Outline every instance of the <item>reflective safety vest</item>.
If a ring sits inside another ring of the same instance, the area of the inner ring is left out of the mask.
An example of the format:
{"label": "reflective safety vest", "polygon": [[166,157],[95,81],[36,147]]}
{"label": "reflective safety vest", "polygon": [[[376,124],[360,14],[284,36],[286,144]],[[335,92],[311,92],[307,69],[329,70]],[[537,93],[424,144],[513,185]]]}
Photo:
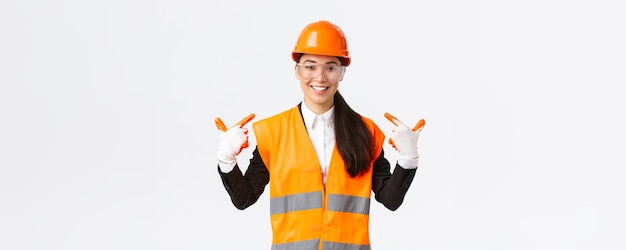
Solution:
{"label": "reflective safety vest", "polygon": [[[372,163],[367,171],[353,178],[347,173],[342,157],[335,147],[332,154],[325,187],[322,180],[322,173],[316,153],[308,135],[298,106],[276,115],[253,123],[259,153],[270,174],[270,216],[273,233],[272,250],[298,249],[339,249],[352,250],[371,249],[369,238],[369,222],[370,196],[372,188]],[[384,134],[370,119],[363,117],[363,121],[372,133],[375,143],[375,155],[378,156],[381,152],[384,141]]]}

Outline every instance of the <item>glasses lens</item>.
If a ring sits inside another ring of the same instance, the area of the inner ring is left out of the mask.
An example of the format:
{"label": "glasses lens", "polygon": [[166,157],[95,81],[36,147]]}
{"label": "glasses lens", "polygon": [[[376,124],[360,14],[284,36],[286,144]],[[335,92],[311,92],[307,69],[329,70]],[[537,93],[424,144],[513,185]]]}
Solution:
{"label": "glasses lens", "polygon": [[335,80],[339,78],[343,72],[343,67],[339,65],[331,64],[325,65],[327,64],[317,64],[306,63],[302,64],[298,64],[298,68],[300,76],[306,79],[310,79],[315,78],[322,75],[330,80]]}

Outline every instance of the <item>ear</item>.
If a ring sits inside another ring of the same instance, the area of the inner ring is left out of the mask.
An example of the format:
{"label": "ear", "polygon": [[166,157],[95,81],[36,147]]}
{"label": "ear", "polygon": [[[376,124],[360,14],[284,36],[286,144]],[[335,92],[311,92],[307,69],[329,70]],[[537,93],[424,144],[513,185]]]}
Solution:
{"label": "ear", "polygon": [[345,73],[347,69],[346,67],[343,67],[342,70],[339,80],[340,81],[342,81],[344,77]]}
{"label": "ear", "polygon": [[300,80],[300,76],[298,72],[298,66],[297,63],[294,67],[294,74],[296,79],[299,80]]}

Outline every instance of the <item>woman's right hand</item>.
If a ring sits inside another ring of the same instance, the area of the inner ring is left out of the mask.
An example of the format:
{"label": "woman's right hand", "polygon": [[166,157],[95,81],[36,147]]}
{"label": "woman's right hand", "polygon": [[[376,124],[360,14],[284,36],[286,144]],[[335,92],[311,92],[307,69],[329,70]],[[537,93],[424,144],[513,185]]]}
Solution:
{"label": "woman's right hand", "polygon": [[230,164],[234,163],[236,161],[236,157],[243,149],[248,147],[248,129],[243,127],[256,116],[254,114],[250,114],[232,127],[230,129],[226,129],[226,127],[220,118],[216,118],[215,122],[217,127],[220,132],[220,142],[217,153],[217,158],[221,163]]}

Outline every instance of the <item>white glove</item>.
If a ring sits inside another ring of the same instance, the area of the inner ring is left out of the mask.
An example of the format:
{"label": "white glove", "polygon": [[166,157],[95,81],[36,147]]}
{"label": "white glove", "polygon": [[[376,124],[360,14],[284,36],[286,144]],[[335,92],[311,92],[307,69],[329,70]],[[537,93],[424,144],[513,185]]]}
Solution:
{"label": "white glove", "polygon": [[418,153],[417,146],[419,135],[424,126],[419,123],[414,131],[396,118],[390,115],[386,116],[389,120],[398,127],[392,131],[389,142],[398,152],[399,154],[398,164],[402,167],[406,169],[410,169],[417,168],[417,164],[419,157]]}
{"label": "white glove", "polygon": [[225,173],[231,172],[236,163],[236,157],[243,149],[248,147],[248,130],[249,129],[242,127],[256,116],[254,114],[250,114],[234,126],[227,130],[226,127],[220,118],[216,118],[215,122],[217,127],[220,132],[220,142],[217,153],[217,157],[221,171]]}
{"label": "white glove", "polygon": [[398,125],[396,129],[392,131],[391,138],[396,149],[399,153],[400,158],[405,159],[414,159],[418,158],[417,144],[419,135],[423,127],[417,130],[418,131],[413,131],[407,126],[398,120],[396,119],[395,121]]}
{"label": "white glove", "polygon": [[247,147],[248,135],[247,136],[248,130],[247,128],[240,128],[239,126],[235,126],[224,132],[220,131],[220,142],[217,153],[217,158],[221,163],[232,164],[236,161],[236,157],[242,150],[242,149]]}

